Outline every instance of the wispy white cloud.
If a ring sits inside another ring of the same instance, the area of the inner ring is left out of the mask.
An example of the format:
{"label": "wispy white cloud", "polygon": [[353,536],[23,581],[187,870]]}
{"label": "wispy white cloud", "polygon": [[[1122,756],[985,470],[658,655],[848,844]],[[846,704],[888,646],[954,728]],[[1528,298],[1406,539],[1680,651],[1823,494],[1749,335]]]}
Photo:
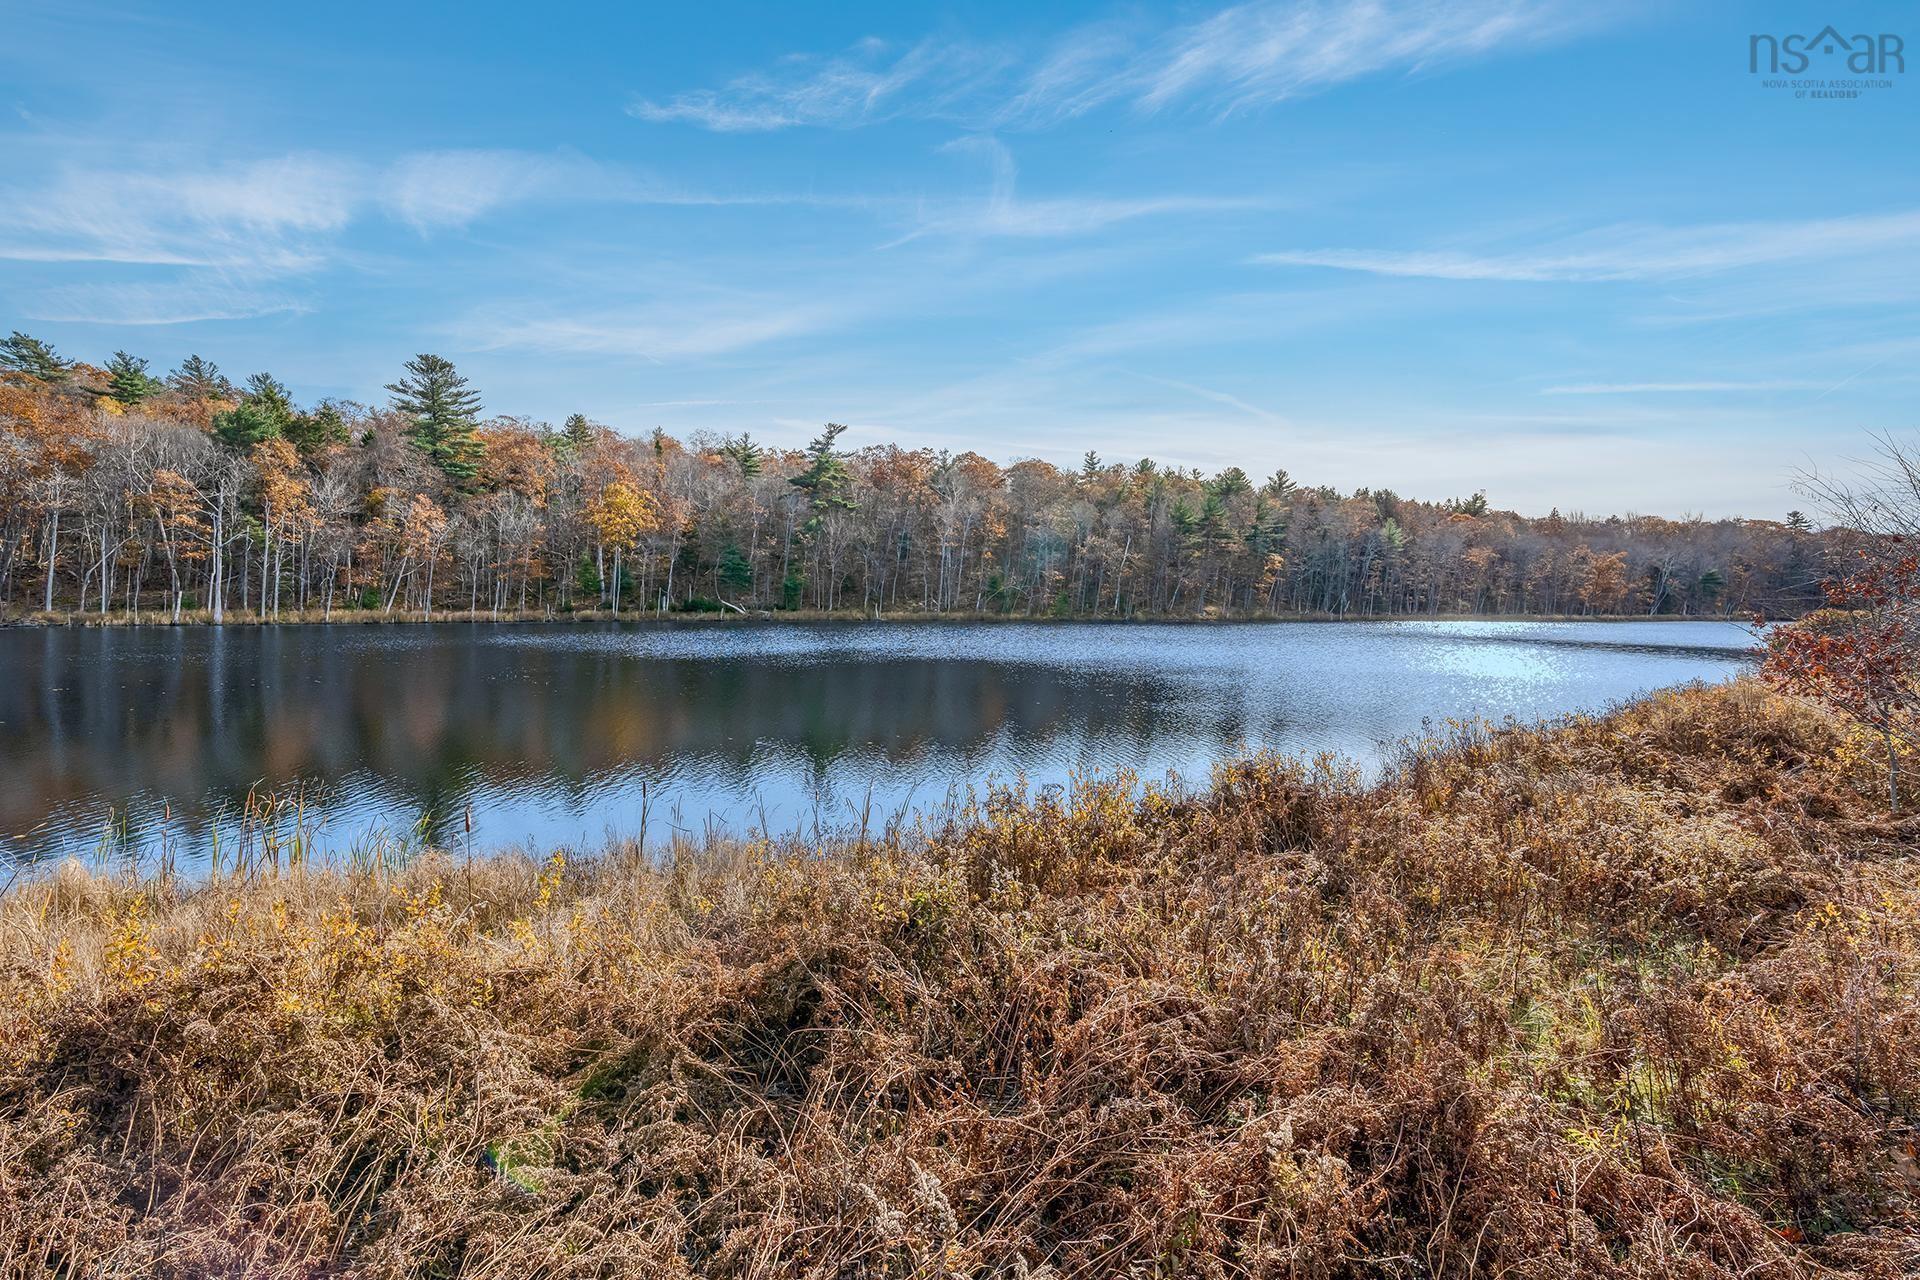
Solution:
{"label": "wispy white cloud", "polygon": [[214,269],[282,276],[312,270],[329,260],[340,235],[355,221],[382,214],[423,231],[466,226],[509,205],[544,199],[706,202],[697,194],[653,190],[633,176],[608,170],[581,157],[500,150],[455,150],[408,153],[384,165],[324,154],[299,153],[201,170],[68,169],[37,188],[0,191],[0,259],[48,262],[100,262]]}
{"label": "wispy white cloud", "polygon": [[0,208],[0,257],[34,261],[89,261],[281,271],[301,270],[315,261],[310,241],[345,226],[360,198],[363,179],[356,165],[324,156],[293,154],[240,166],[181,173],[93,170],[64,172],[42,190],[6,192]]}
{"label": "wispy white cloud", "polygon": [[636,402],[630,407],[637,408],[699,408],[756,404],[771,404],[780,402],[768,399],[697,398],[647,401]]}
{"label": "wispy white cloud", "polygon": [[1835,259],[1920,246],[1920,210],[1894,213],[1791,222],[1730,223],[1680,228],[1621,225],[1515,251],[1343,249],[1288,250],[1257,255],[1252,261],[1263,265],[1324,267],[1381,275],[1469,281],[1542,282],[1617,282],[1705,276],[1762,265]]}
{"label": "wispy white cloud", "polygon": [[1207,293],[1178,302],[1162,300],[1140,311],[1069,332],[1025,357],[1026,365],[1056,367],[1134,357],[1138,353],[1204,348],[1214,350],[1275,342],[1371,320],[1388,311],[1404,312],[1404,304],[1385,296],[1369,297],[1365,291],[1350,288],[1254,292]]}
{"label": "wispy white cloud", "polygon": [[713,296],[653,300],[579,315],[498,317],[482,315],[462,326],[462,338],[481,349],[526,348],[547,353],[622,356],[653,362],[692,360],[729,354],[781,339],[821,331],[842,322],[842,310],[828,303],[799,303],[771,298]]}
{"label": "wispy white cloud", "polygon": [[1184,381],[1144,374],[1139,374],[1146,380],[1187,392],[1204,400],[1230,407],[1269,424],[1283,425],[1285,420],[1279,415],[1226,392]]}
{"label": "wispy white cloud", "polygon": [[1551,386],[1542,389],[1541,395],[1557,395],[1682,394],[1736,392],[1764,392],[1817,389],[1825,384],[1803,380],[1759,380],[1755,381],[1719,381],[1588,383]]}
{"label": "wispy white cloud", "polygon": [[927,39],[891,57],[886,43],[868,38],[841,55],[824,58],[792,54],[773,70],[742,75],[718,90],[696,90],[676,95],[663,103],[641,98],[630,105],[629,113],[647,121],[692,123],[717,132],[764,131],[799,125],[841,126],[906,114],[935,117],[964,114],[978,95],[1012,68],[1008,56],[962,41]]}
{"label": "wispy white cloud", "polygon": [[952,120],[974,128],[1034,127],[1068,119],[1110,104],[1123,104],[1145,115],[1182,107],[1226,115],[1300,97],[1371,75],[1415,72],[1503,51],[1560,41],[1610,20],[1606,8],[1544,0],[1253,0],[1189,24],[1156,28],[1139,23],[1104,22],[1071,30],[1043,50],[1018,52],[952,38],[928,39],[900,51],[873,39],[833,57],[791,55],[773,68],[738,76],[721,86],[632,102],[630,114],[656,123],[688,123],[716,131],[763,131],[803,125],[846,128],[901,118]]}
{"label": "wispy white cloud", "polygon": [[982,155],[988,164],[989,186],[985,196],[918,203],[912,211],[918,220],[913,228],[885,246],[889,248],[927,236],[1002,237],[1054,237],[1085,234],[1119,223],[1157,216],[1223,213],[1275,207],[1274,200],[1247,197],[1173,194],[1132,197],[1084,196],[1025,198],[1018,194],[1017,167],[1008,146],[992,135],[969,135],[946,145],[944,150]]}
{"label": "wispy white cloud", "polygon": [[1189,101],[1222,113],[1246,110],[1321,91],[1344,82],[1390,71],[1414,71],[1488,55],[1504,48],[1523,48],[1562,39],[1594,25],[1593,6],[1584,11],[1560,3],[1516,3],[1349,0],[1343,3],[1256,3],[1237,6],[1171,35],[1135,66],[1128,90],[1147,111]]}
{"label": "wispy white cloud", "polygon": [[1152,36],[1135,23],[1113,20],[1077,28],[1061,37],[1030,66],[1023,68],[1003,99],[997,94],[985,107],[990,117],[1004,125],[1022,122],[1038,124],[1076,118],[1126,94],[1125,83],[1114,73],[1135,58]]}
{"label": "wispy white cloud", "polygon": [[155,325],[244,318],[303,309],[304,304],[272,285],[353,260],[355,224],[395,221],[422,233],[463,229],[510,206],[548,200],[682,203],[707,202],[699,193],[660,189],[632,171],[609,169],[577,155],[498,150],[408,152],[385,164],[316,153],[296,153],[233,165],[165,170],[99,167],[62,169],[36,185],[0,190],[0,260],[103,264],[142,269],[133,280],[118,284],[86,283],[53,288],[25,300],[35,319],[102,324]]}
{"label": "wispy white cloud", "polygon": [[985,204],[934,219],[928,225],[927,230],[1022,237],[1064,236],[1095,231],[1117,223],[1157,216],[1235,212],[1273,207],[1272,202],[1255,198],[1174,194],[1140,197],[1061,197],[989,200]]}
{"label": "wispy white cloud", "polygon": [[283,293],[258,290],[240,285],[174,282],[166,284],[106,285],[74,285],[50,289],[26,301],[26,314],[36,320],[110,325],[151,326],[251,319],[269,315],[309,311],[308,303]]}
{"label": "wispy white cloud", "polygon": [[420,232],[440,227],[462,228],[505,205],[563,195],[570,199],[631,198],[638,188],[584,158],[501,150],[450,150],[412,153],[391,164],[375,185],[382,206]]}

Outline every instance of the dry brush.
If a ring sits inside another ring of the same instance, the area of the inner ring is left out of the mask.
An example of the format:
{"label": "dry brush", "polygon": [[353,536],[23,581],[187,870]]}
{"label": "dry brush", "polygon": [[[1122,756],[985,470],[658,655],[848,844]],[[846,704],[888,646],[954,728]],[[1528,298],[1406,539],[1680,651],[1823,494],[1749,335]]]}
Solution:
{"label": "dry brush", "polygon": [[1061,793],[998,793],[939,828],[828,849],[745,843],[651,864],[629,852],[265,874],[216,882],[146,881],[66,867],[0,898],[0,1274],[13,1277],[1536,1276],[1896,1276],[1920,1265],[1913,1122],[1920,1103],[1920,889],[1913,820],[1887,813],[1871,755],[1820,713],[1743,683],[1669,693],[1604,716],[1540,728],[1461,728],[1410,747],[1377,784],[1330,763],[1253,759],[1222,768],[1204,794],[1094,780]]}

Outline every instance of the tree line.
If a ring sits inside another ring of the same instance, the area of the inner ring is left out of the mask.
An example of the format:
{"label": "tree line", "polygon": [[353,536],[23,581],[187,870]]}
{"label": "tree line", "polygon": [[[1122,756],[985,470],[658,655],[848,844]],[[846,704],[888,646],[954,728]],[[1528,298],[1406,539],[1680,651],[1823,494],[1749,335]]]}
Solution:
{"label": "tree line", "polygon": [[1484,493],[1433,503],[1365,487],[1349,494],[1229,467],[1217,473],[1087,455],[1077,469],[1030,459],[1000,465],[975,452],[841,447],[842,425],[828,424],[803,450],[780,449],[740,436],[625,435],[576,413],[560,426],[483,413],[480,397],[449,360],[425,353],[406,363],[380,406],[333,400],[302,408],[283,384],[264,372],[236,384],[196,354],[163,377],[124,351],[100,367],[67,360],[46,343],[16,331],[0,345],[0,609],[205,618],[331,616],[339,610],[499,616],[602,610],[779,610],[1096,617],[1494,614],[1695,616],[1798,613],[1814,607],[1847,536],[1789,512],[1784,520],[1519,515],[1491,507]]}

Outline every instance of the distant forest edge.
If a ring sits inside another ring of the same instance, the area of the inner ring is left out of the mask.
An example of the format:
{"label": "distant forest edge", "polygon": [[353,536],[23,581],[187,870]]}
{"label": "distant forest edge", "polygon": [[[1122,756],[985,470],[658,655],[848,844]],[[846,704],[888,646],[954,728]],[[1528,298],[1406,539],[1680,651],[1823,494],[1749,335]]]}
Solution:
{"label": "distant forest edge", "polygon": [[163,379],[123,351],[101,368],[64,359],[46,343],[17,332],[0,344],[0,609],[15,617],[43,611],[212,619],[392,614],[775,610],[1098,617],[1525,615],[1796,616],[1819,605],[1852,535],[1787,519],[1529,518],[1490,507],[1484,493],[1440,502],[1298,484],[1283,470],[1259,481],[1233,466],[1218,473],[1087,456],[1074,471],[1033,459],[1001,466],[973,452],[838,447],[843,427],[829,423],[804,450],[777,450],[741,436],[626,436],[576,414],[558,428],[512,416],[483,417],[479,395],[446,359],[424,353],[406,364],[381,408],[330,400],[304,409],[267,373],[235,386],[212,363],[193,355]]}

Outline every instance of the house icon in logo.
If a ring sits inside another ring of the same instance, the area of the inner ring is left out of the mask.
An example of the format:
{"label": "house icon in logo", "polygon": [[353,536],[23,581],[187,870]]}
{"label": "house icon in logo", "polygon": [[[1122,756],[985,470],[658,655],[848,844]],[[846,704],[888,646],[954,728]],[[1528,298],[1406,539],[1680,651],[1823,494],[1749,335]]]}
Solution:
{"label": "house icon in logo", "polygon": [[1823,55],[1831,55],[1838,48],[1851,52],[1851,41],[1836,30],[1831,24],[1819,33],[1805,40],[1806,47],[1818,47]]}

